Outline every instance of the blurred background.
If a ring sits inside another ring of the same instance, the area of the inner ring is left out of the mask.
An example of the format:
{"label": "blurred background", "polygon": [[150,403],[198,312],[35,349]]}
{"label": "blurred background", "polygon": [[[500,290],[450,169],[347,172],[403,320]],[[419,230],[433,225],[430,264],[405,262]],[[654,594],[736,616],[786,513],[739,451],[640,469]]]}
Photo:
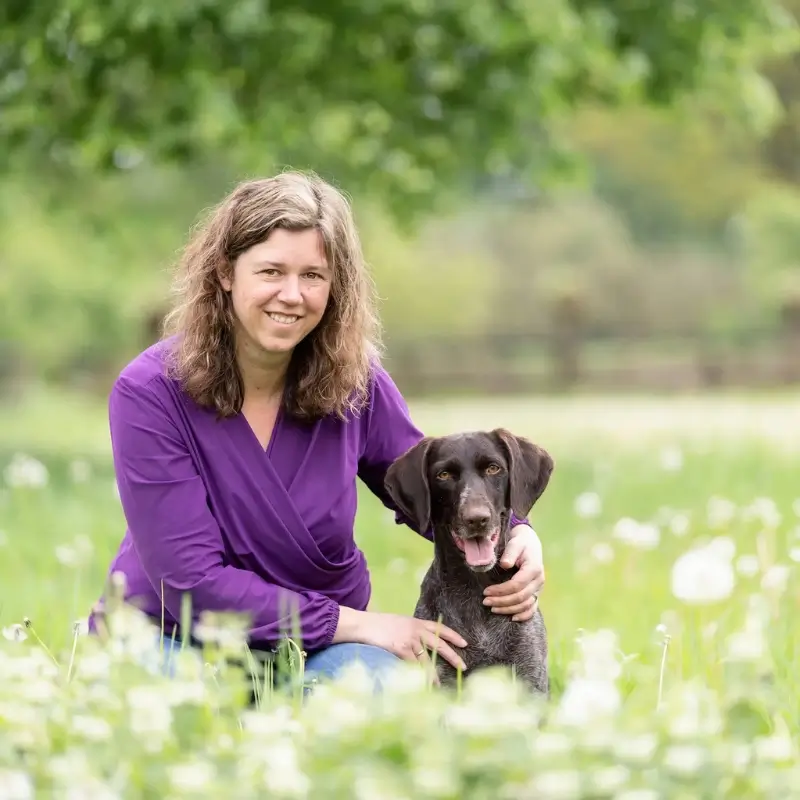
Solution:
{"label": "blurred background", "polygon": [[[499,12],[491,2],[438,10],[426,3],[332,4],[325,10],[254,3],[205,3],[169,11],[145,2],[138,11],[56,3],[47,12],[12,2],[4,5],[1,97],[4,175],[0,187],[0,390],[7,403],[23,401],[29,391],[84,392],[102,398],[122,364],[157,336],[172,264],[197,217],[242,178],[292,167],[316,169],[351,194],[379,289],[391,371],[408,395],[622,391],[694,391],[725,387],[773,389],[800,379],[800,75],[790,4],[732,3],[729,18],[714,17],[713,3],[667,3],[648,17],[606,4],[606,19],[590,4],[555,2]],[[679,5],[694,9],[682,20]],[[676,26],[661,29],[670,14]]]}
{"label": "blurred background", "polygon": [[[448,3],[423,0],[329,0],[326,4],[212,0],[122,3],[5,0],[0,9],[0,447],[8,491],[0,495],[0,544],[13,543],[0,574],[5,614],[47,616],[68,595],[73,619],[93,600],[124,528],[109,474],[106,395],[123,364],[156,339],[168,298],[170,271],[193,224],[241,179],[289,168],[314,169],[350,194],[381,298],[388,366],[426,431],[504,423],[553,447],[562,470],[541,514],[553,540],[577,524],[571,516],[574,497],[618,479],[610,514],[653,514],[666,498],[659,487],[646,496],[630,468],[608,477],[609,455],[562,447],[554,431],[601,424],[636,439],[636,415],[672,432],[703,429],[726,417],[729,431],[755,417],[781,441],[798,416],[794,396],[800,376],[800,57],[798,53],[798,0],[666,0],[654,5],[576,0]],[[695,501],[734,486],[749,492],[771,465],[714,478],[715,450],[695,473],[706,480]],[[405,567],[364,533],[388,606],[393,605],[390,583]],[[548,552],[555,576],[572,574],[573,545],[551,543]],[[637,464],[652,463],[651,488],[663,477],[657,456],[641,450]],[[426,551],[410,544],[409,562],[424,563]],[[46,484],[50,493],[34,495],[13,488]],[[89,565],[79,582],[70,571],[84,557]],[[680,469],[682,454],[671,450],[664,461]],[[579,608],[565,626],[587,624]]]}

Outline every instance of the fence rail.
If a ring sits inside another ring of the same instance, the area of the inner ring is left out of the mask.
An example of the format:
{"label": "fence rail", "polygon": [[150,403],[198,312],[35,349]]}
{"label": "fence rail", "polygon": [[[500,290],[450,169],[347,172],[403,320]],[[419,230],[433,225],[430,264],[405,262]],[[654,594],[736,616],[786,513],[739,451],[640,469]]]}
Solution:
{"label": "fence rail", "polygon": [[784,331],[749,330],[720,342],[705,334],[671,337],[658,335],[575,338],[569,341],[546,336],[528,335],[484,337],[431,337],[425,340],[401,339],[387,342],[387,367],[402,390],[410,395],[462,392],[498,394],[517,394],[568,391],[687,391],[717,388],[770,388],[800,383],[800,336]]}

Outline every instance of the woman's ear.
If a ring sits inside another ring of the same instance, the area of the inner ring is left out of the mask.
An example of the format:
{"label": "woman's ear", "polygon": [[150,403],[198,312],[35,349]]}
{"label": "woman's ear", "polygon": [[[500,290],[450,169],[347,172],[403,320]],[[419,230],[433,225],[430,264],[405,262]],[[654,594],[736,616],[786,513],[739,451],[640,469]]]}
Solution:
{"label": "woman's ear", "polygon": [[233,278],[233,265],[225,265],[217,268],[217,276],[222,289],[226,292],[230,292],[232,288]]}

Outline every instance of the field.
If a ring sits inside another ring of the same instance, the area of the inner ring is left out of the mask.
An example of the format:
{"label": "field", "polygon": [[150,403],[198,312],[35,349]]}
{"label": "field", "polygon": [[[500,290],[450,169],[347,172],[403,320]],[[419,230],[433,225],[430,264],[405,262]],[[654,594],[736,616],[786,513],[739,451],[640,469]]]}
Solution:
{"label": "field", "polygon": [[[219,675],[182,694],[128,665],[124,653],[106,652],[72,630],[101,592],[107,565],[124,529],[108,460],[104,410],[72,397],[31,396],[0,436],[0,460],[7,484],[0,497],[0,671],[0,728],[17,749],[0,744],[0,797],[30,797],[26,774],[58,798],[57,786],[83,787],[74,797],[250,796],[302,797],[615,797],[619,798],[796,796],[800,769],[797,759],[799,694],[795,675],[800,634],[795,561],[800,561],[800,488],[797,481],[799,407],[790,397],[599,398],[412,402],[416,422],[429,433],[503,425],[548,447],[557,464],[552,483],[530,517],[544,543],[547,583],[540,602],[549,628],[554,693],[543,731],[536,730],[541,707],[519,697],[506,676],[487,676],[456,700],[434,696],[410,679],[397,685],[393,697],[367,702],[355,680],[314,698],[300,711],[291,699],[273,698],[239,724],[235,704]],[[375,609],[410,614],[430,546],[394,521],[374,498],[363,492],[356,535],[371,565]],[[442,713],[451,730],[442,735]],[[98,658],[111,658],[98,672]]]}

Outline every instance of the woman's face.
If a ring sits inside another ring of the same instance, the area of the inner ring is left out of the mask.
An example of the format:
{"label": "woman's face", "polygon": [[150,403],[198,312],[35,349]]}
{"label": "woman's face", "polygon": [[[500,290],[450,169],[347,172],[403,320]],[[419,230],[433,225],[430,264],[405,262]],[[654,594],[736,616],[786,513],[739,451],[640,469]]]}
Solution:
{"label": "woman's face", "polygon": [[275,229],[267,239],[242,253],[235,262],[232,279],[225,278],[221,282],[224,289],[230,293],[235,317],[238,323],[237,345],[256,356],[258,350],[272,354],[287,354],[320,323],[330,296],[332,274],[326,259],[320,234],[316,229],[297,231]]}

